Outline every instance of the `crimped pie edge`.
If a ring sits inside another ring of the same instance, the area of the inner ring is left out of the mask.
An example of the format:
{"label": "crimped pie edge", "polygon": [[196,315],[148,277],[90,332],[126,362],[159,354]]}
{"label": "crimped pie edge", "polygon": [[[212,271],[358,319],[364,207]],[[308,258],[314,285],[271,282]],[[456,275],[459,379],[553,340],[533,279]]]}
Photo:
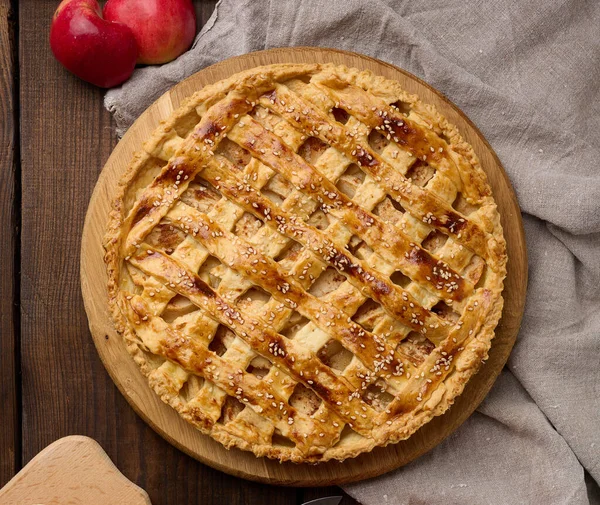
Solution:
{"label": "crimped pie edge", "polygon": [[130,185],[135,179],[149,154],[144,151],[135,154],[118,185],[109,218],[104,244],[108,278],[108,296],[109,308],[117,330],[123,336],[128,351],[149,381],[151,386],[164,402],[172,406],[184,419],[228,448],[235,447],[252,452],[257,456],[265,456],[285,461],[318,463],[333,459],[341,461],[369,451],[378,446],[383,446],[405,440],[434,417],[446,412],[463,390],[469,379],[478,371],[481,364],[487,358],[494,332],[502,313],[503,301],[501,294],[506,273],[506,247],[499,216],[486,176],[472,147],[461,136],[455,126],[451,124],[431,105],[422,103],[417,96],[409,94],[395,81],[378,76],[367,70],[350,69],[342,65],[326,64],[277,64],[252,68],[205,87],[183,101],[179,108],[157,127],[146,145],[149,152],[152,146],[159,144],[166,132],[199,103],[215,95],[222,95],[241,84],[249,84],[257,74],[267,74],[277,81],[299,75],[335,68],[337,74],[344,79],[357,84],[368,82],[370,88],[384,94],[393,94],[401,100],[410,104],[419,114],[438,126],[449,139],[453,149],[461,153],[469,162],[473,171],[472,175],[478,178],[485,194],[482,198],[482,207],[486,207],[486,216],[494,226],[490,239],[495,241],[494,250],[498,265],[495,285],[489,287],[494,299],[480,330],[467,344],[454,365],[454,369],[438,387],[445,388],[439,401],[428,409],[402,416],[391,425],[380,428],[377,439],[362,438],[360,444],[329,448],[318,458],[299,457],[293,449],[265,444],[252,444],[221,429],[218,423],[209,428],[186,412],[183,404],[166,381],[151,380],[149,376],[151,370],[118,303],[117,296],[119,289],[119,250],[122,239],[121,228],[124,218],[124,200]]}

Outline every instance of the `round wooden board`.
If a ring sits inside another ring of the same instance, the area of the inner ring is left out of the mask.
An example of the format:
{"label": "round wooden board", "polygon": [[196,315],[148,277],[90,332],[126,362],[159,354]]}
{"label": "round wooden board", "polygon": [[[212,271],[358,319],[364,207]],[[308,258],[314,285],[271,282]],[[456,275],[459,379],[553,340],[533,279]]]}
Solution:
{"label": "round wooden board", "polygon": [[[359,54],[320,48],[282,48],[248,54],[218,63],[195,74],[172,88],[147,109],[128,131],[112,153],[101,174],[91,199],[83,231],[81,255],[81,279],[83,296],[93,339],[104,364],[115,383],[138,414],[169,442],[203,463],[236,476],[271,484],[301,486],[323,486],[346,483],[376,476],[402,466],[433,448],[465,421],[484,398],[507,360],[516,338],[524,308],[527,279],[527,262],[524,235],[519,207],[511,185],[496,155],[477,129],[461,111],[438,92],[412,75],[396,67]],[[373,71],[377,74],[399,81],[407,91],[417,94],[426,103],[434,104],[447,119],[457,126],[463,136],[474,148],[488,177],[500,211],[508,247],[509,261],[504,293],[505,305],[502,319],[496,331],[489,359],[448,412],[429,423],[407,440],[340,463],[335,461],[316,465],[284,464],[235,449],[227,450],[209,437],[202,434],[182,419],[152,391],[128,353],[120,336],[116,333],[107,310],[106,274],[103,258],[102,241],[113,194],[120,177],[132,158],[160,121],[177,108],[183,99],[205,86],[255,66],[277,63],[309,63],[330,62]]]}

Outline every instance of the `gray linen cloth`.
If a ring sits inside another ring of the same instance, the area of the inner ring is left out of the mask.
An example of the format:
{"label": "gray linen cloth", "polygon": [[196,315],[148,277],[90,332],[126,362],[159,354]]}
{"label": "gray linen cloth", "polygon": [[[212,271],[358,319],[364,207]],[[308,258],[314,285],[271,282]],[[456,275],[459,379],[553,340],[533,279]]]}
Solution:
{"label": "gray linen cloth", "polygon": [[393,63],[417,75],[447,95],[478,125],[501,159],[516,190],[524,216],[530,266],[528,301],[522,328],[508,366],[479,410],[445,442],[410,465],[382,477],[344,487],[347,492],[365,505],[446,503],[451,504],[577,504],[600,503],[597,484],[600,477],[600,2],[581,0],[497,0],[491,3],[474,0],[399,1],[363,0],[242,1],[220,0],[214,14],[199,35],[192,50],[168,65],[139,69],[123,87],[108,92],[106,102],[122,132],[154,100],[175,83],[206,66],[229,57],[271,47],[310,45],[339,48],[359,52]]}

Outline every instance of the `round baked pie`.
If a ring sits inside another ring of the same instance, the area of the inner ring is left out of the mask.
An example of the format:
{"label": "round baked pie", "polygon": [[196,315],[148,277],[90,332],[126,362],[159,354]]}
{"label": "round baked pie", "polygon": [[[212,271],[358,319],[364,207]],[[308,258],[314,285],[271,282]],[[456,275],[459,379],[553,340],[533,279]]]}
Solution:
{"label": "round baked pie", "polygon": [[447,410],[486,357],[503,307],[502,293],[507,257],[499,215],[489,185],[470,144],[435,109],[403,90],[399,83],[362,71],[334,65],[290,64],[254,68],[199,90],[158,127],[127,169],[116,194],[105,241],[110,307],[117,328],[151,387],[186,420],[227,447],[236,447],[283,461],[314,462],[346,458],[407,438],[431,419]]}

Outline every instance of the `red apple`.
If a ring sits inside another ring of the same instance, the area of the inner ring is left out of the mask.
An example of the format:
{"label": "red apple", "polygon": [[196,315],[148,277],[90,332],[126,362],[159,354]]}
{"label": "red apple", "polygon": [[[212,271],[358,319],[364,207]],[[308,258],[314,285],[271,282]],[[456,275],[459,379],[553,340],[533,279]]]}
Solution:
{"label": "red apple", "polygon": [[139,50],[138,63],[149,64],[159,64],[173,60],[189,48],[194,39],[196,31],[196,16],[191,0],[108,0],[104,7],[103,12],[105,19],[126,24],[133,32],[137,42]]}
{"label": "red apple", "polygon": [[62,0],[53,17],[50,33],[50,44],[55,57],[70,71],[82,79],[98,86],[106,88],[116,86],[129,78],[135,67],[138,51],[135,39],[130,29],[125,25],[102,19],[100,6],[96,0]]}

